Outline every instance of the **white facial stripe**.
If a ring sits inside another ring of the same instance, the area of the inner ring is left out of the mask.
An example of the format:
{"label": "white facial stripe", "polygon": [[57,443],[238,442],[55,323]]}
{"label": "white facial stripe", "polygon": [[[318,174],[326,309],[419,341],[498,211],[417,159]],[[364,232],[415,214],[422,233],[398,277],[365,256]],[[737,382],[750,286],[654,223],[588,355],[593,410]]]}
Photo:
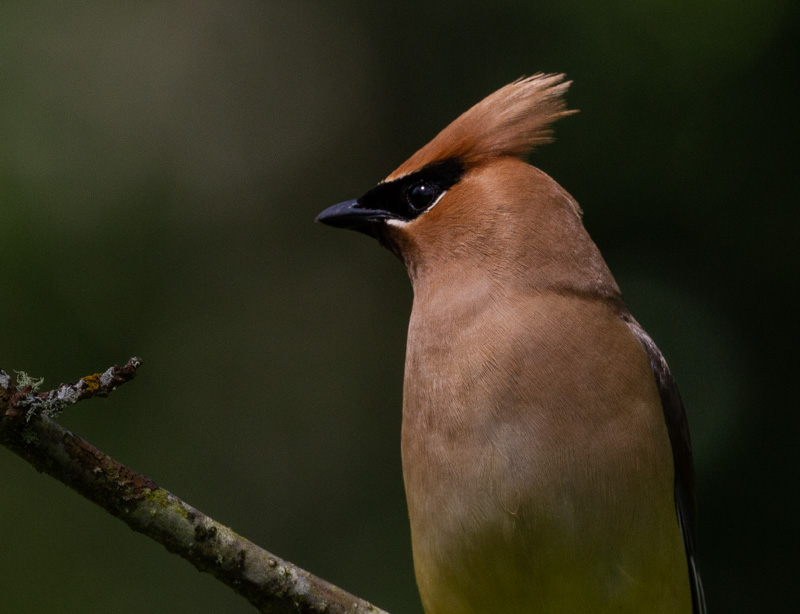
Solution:
{"label": "white facial stripe", "polygon": [[[400,228],[402,228],[408,225],[409,221],[400,220],[395,218],[387,218],[385,221],[386,224]],[[423,215],[428,212],[436,206],[441,199],[447,192],[447,190],[443,191],[431,205],[421,213],[419,217]]]}
{"label": "white facial stripe", "polygon": [[392,183],[406,177],[416,171],[410,171],[397,176],[390,179],[384,179],[378,182],[379,186],[381,184]]}
{"label": "white facial stripe", "polygon": [[426,214],[428,212],[436,206],[441,199],[448,191],[449,190],[444,190],[436,199],[425,211]]}

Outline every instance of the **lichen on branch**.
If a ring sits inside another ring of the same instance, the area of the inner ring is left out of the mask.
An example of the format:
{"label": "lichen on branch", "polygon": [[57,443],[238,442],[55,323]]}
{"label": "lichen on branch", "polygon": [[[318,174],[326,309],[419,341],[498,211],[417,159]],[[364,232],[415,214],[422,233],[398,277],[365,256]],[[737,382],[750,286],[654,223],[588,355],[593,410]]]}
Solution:
{"label": "lichen on branch", "polygon": [[245,598],[261,612],[311,614],[387,614],[368,603],[268,552],[158,486],[149,478],[125,466],[58,424],[54,419],[66,406],[90,397],[105,397],[118,386],[134,378],[141,363],[139,358],[131,358],[123,367],[114,366],[101,373],[89,375],[72,384],[64,384],[48,392],[37,392],[42,382],[20,372],[15,383],[5,371],[0,370],[0,443],[39,470],[55,478],[126,523],[131,528],[150,537],[193,564],[199,570],[208,572]]}

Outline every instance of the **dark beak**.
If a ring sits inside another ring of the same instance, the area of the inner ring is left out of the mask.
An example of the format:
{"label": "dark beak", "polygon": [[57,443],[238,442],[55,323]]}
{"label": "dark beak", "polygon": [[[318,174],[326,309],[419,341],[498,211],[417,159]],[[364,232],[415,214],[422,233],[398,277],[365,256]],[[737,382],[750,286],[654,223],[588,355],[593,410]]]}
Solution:
{"label": "dark beak", "polygon": [[376,235],[375,228],[377,223],[390,217],[386,211],[369,209],[358,207],[358,200],[350,200],[332,206],[326,209],[317,216],[315,221],[334,227],[356,230],[372,236]]}

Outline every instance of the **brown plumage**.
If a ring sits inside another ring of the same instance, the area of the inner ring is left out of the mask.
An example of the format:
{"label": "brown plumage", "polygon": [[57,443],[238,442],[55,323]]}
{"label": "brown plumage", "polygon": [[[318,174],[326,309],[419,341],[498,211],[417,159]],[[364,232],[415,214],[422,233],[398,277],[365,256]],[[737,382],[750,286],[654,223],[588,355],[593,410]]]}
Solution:
{"label": "brown plumage", "polygon": [[628,313],[614,278],[581,223],[579,206],[553,179],[522,160],[534,146],[550,141],[550,123],[568,114],[562,98],[568,86],[561,75],[539,75],[507,85],[463,114],[381,183],[358,199],[328,208],[318,220],[372,234],[404,260],[414,287],[414,302],[409,326],[404,389],[402,452],[416,575],[427,614],[614,612],[619,613],[704,613],[702,593],[694,562],[694,504],[691,454],[683,408],[667,366],[654,344]]}
{"label": "brown plumage", "polygon": [[550,125],[555,121],[578,111],[568,110],[562,97],[572,82],[563,82],[563,75],[538,75],[518,80],[500,89],[466,111],[386,178],[386,182],[421,168],[428,164],[449,158],[460,158],[470,167],[500,156],[511,156],[521,158],[528,155],[534,147],[551,142],[552,132]]}

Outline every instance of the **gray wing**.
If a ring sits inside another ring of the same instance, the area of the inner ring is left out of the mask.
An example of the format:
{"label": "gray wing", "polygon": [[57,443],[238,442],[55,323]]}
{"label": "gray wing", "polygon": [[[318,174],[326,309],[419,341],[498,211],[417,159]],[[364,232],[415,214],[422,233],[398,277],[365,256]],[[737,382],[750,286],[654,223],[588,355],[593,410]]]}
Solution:
{"label": "gray wing", "polygon": [[646,351],[657,383],[672,450],[675,471],[674,492],[676,512],[686,551],[694,614],[706,614],[705,598],[696,560],[695,530],[696,518],[696,505],[694,483],[694,474],[689,430],[683,403],[674,379],[660,351],[652,340],[630,314],[624,314],[623,318],[636,336]]}

